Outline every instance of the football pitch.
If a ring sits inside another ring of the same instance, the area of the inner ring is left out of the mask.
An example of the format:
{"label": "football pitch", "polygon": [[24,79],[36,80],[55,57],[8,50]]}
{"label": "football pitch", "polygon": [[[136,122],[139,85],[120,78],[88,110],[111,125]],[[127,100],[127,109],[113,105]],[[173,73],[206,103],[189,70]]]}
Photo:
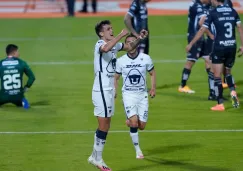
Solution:
{"label": "football pitch", "polygon": [[[36,81],[26,96],[31,104],[31,109],[27,110],[17,108],[11,104],[0,108],[0,171],[94,171],[98,170],[86,162],[92,150],[94,133],[97,127],[97,122],[93,114],[93,107],[91,97],[91,92],[94,78],[93,67],[93,50],[97,39],[94,29],[95,22],[104,19],[110,19],[113,25],[114,34],[116,35],[124,28],[123,17],[100,17],[98,18],[74,18],[52,19],[1,19],[0,38],[0,51],[3,59],[5,55],[5,48],[7,44],[12,43],[17,44],[20,48],[21,57],[29,63],[36,76]],[[191,88],[195,90],[196,94],[182,94],[177,92],[185,59],[186,34],[187,30],[187,16],[151,16],[149,20],[150,34],[150,54],[154,62],[157,75],[157,93],[156,98],[150,100],[149,117],[146,131],[140,133],[140,145],[145,156],[145,160],[136,160],[134,148],[129,134],[129,130],[125,123],[125,116],[122,103],[120,90],[116,102],[116,110],[115,115],[112,119],[111,132],[109,133],[103,156],[106,163],[115,171],[243,171],[243,108],[234,109],[231,104],[228,88],[224,90],[224,96],[228,99],[225,103],[226,112],[212,112],[209,108],[216,103],[207,100],[208,92],[207,76],[202,58],[194,67],[188,83]],[[241,101],[243,100],[243,80],[242,71],[243,59],[237,58],[233,71],[238,93]],[[150,87],[150,79],[147,83]],[[119,56],[125,53],[120,52]]]}

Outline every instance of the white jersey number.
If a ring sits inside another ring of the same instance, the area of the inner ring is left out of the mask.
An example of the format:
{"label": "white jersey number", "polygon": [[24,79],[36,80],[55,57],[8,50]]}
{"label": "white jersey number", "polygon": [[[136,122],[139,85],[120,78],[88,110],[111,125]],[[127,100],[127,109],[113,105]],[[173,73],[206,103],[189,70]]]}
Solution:
{"label": "white jersey number", "polygon": [[5,90],[19,89],[21,86],[20,74],[15,74],[11,75],[4,75],[3,78],[3,85]]}
{"label": "white jersey number", "polygon": [[224,26],[226,29],[225,37],[227,38],[231,38],[233,34],[233,28],[231,23],[228,22],[224,24]]}

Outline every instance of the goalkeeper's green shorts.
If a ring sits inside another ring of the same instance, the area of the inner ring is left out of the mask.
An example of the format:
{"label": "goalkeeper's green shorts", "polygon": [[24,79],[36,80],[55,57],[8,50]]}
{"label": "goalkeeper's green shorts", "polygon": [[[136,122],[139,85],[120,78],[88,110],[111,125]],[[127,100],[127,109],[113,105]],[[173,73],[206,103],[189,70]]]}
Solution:
{"label": "goalkeeper's green shorts", "polygon": [[19,107],[22,107],[22,99],[25,97],[22,95],[8,95],[1,93],[0,94],[0,106],[5,105],[3,104],[11,103]]}

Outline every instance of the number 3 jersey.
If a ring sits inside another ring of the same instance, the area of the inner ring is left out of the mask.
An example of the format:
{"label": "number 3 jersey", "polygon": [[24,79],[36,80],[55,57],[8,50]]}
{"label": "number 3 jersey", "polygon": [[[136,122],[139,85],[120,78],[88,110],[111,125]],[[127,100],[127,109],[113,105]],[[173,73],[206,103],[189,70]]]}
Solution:
{"label": "number 3 jersey", "polygon": [[93,86],[93,91],[111,90],[114,89],[114,78],[116,63],[116,59],[118,51],[122,50],[124,45],[122,44],[124,43],[117,43],[109,52],[105,53],[100,52],[100,47],[105,44],[106,44],[106,42],[102,40],[100,40],[96,43],[94,53],[94,68],[95,78]]}
{"label": "number 3 jersey", "polygon": [[152,60],[149,55],[147,55],[143,53],[139,53],[135,58],[131,58],[128,54],[124,55],[117,60],[116,67],[116,72],[117,74],[121,74],[123,78],[123,84],[122,91],[125,92],[140,92],[147,91],[146,80],[146,74],[154,69],[154,66]]}
{"label": "number 3 jersey", "polygon": [[23,76],[24,72],[28,77],[28,80],[26,85],[24,86],[29,87],[34,83],[35,77],[29,66],[28,67],[27,63],[20,59],[15,57],[8,57],[0,61],[0,69],[1,89],[0,91],[1,95],[22,95],[23,93]]}
{"label": "number 3 jersey", "polygon": [[227,5],[221,5],[210,11],[204,24],[202,25],[207,28],[208,28],[213,24],[215,28],[216,34],[215,38],[214,49],[232,48],[236,48],[236,41],[235,32],[235,28],[237,24],[241,23],[240,18],[237,12],[232,8]]}

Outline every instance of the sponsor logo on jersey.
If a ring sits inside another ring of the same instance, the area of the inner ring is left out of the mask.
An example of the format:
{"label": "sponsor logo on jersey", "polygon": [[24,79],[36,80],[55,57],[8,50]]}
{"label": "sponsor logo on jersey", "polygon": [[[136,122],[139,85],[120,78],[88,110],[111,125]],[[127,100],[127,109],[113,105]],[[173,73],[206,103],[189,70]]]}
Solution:
{"label": "sponsor logo on jersey", "polygon": [[225,46],[232,46],[236,44],[236,40],[227,40],[225,41],[220,41],[219,44]]}
{"label": "sponsor logo on jersey", "polygon": [[19,63],[19,61],[15,60],[13,61],[4,61],[2,62],[2,66],[14,65],[18,65]]}
{"label": "sponsor logo on jersey", "polygon": [[218,8],[216,9],[218,13],[219,12],[232,12],[232,9],[228,7],[223,7],[225,8]]}
{"label": "sponsor logo on jersey", "polygon": [[135,64],[133,65],[126,65],[126,68],[131,68],[142,67],[142,65],[140,64]]}

